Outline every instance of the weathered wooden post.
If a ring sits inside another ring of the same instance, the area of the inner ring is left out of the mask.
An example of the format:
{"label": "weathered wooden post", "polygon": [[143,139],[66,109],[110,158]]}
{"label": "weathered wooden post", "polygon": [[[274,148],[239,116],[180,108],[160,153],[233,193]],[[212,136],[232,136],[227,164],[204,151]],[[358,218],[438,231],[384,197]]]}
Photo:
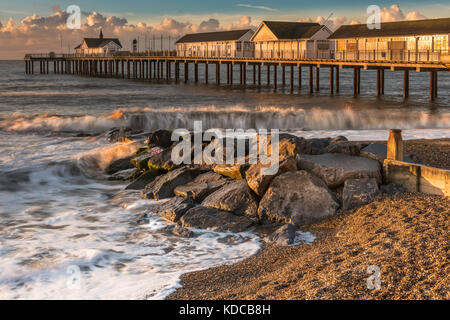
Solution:
{"label": "weathered wooden post", "polygon": [[358,67],[357,70],[357,92],[358,96],[360,94],[361,80],[361,68]]}
{"label": "weathered wooden post", "polygon": [[278,65],[274,64],[274,83],[273,87],[275,91],[277,88],[277,66]]}
{"label": "weathered wooden post", "polygon": [[334,68],[332,65],[330,68],[330,94],[333,95],[334,91]]}
{"label": "weathered wooden post", "polygon": [[257,84],[256,83],[256,64],[253,64],[253,85]]}
{"label": "weathered wooden post", "polygon": [[220,85],[220,64],[218,61],[216,64],[216,84],[219,85]]}
{"label": "weathered wooden post", "polygon": [[434,71],[430,71],[430,101],[434,101],[435,96],[434,93],[435,93],[434,86],[435,83],[434,78]]}
{"label": "weathered wooden post", "polygon": [[381,69],[381,79],[380,77],[381,85],[381,95],[384,95],[385,81],[385,77],[384,73],[385,75],[384,69]]}
{"label": "weathered wooden post", "polygon": [[408,70],[404,70],[404,79],[403,94],[403,98],[405,101],[408,97],[409,95],[409,72]]}
{"label": "weathered wooden post", "polygon": [[293,93],[294,89],[294,65],[290,65],[290,93]]}
{"label": "weathered wooden post", "polygon": [[353,95],[356,99],[357,95],[357,69],[355,66],[353,69]]}
{"label": "weathered wooden post", "polygon": [[312,94],[313,92],[313,66],[311,65],[309,65],[309,93]]}
{"label": "weathered wooden post", "polygon": [[208,66],[209,68],[208,62],[205,62],[205,72],[204,70],[205,76],[204,74],[205,78],[205,84],[208,84],[209,78],[209,73]]}
{"label": "weathered wooden post", "polygon": [[376,83],[377,87],[377,97],[380,97],[381,95],[381,70],[379,69],[377,69],[377,79]]}
{"label": "weathered wooden post", "polygon": [[226,63],[226,69],[227,81],[227,85],[231,84],[230,83],[230,64],[228,63]]}
{"label": "weathered wooden post", "polygon": [[267,64],[267,85],[270,86],[270,66],[271,65]]}
{"label": "weathered wooden post", "polygon": [[245,63],[243,63],[243,82],[244,86],[246,86],[247,76],[247,64]]}
{"label": "weathered wooden post", "polygon": [[282,68],[282,86],[284,87],[286,84],[285,70],[285,66],[283,63]]}
{"label": "weathered wooden post", "polygon": [[335,81],[336,87],[335,92],[338,93],[339,93],[340,89],[340,78],[339,74],[340,70],[339,71],[339,66],[336,67]]}
{"label": "weathered wooden post", "polygon": [[389,136],[387,144],[387,159],[395,160],[399,161],[403,161],[404,149],[402,137],[401,130],[397,129],[391,129],[389,133]]}
{"label": "weathered wooden post", "polygon": [[302,84],[302,68],[300,64],[298,66],[298,89],[301,90]]}
{"label": "weathered wooden post", "polygon": [[316,65],[316,92],[319,92],[320,90],[320,66],[318,65]]}
{"label": "weathered wooden post", "polygon": [[435,75],[434,76],[434,96],[437,97],[438,95],[438,72],[436,71],[434,71]]}
{"label": "weathered wooden post", "polygon": [[184,66],[184,82],[186,83],[188,82],[189,74],[189,65],[187,61],[185,61]]}
{"label": "weathered wooden post", "polygon": [[258,64],[258,88],[261,88],[261,64]]}
{"label": "weathered wooden post", "polygon": [[233,85],[233,81],[234,79],[233,80],[234,74],[233,76],[234,70],[234,65],[232,61],[230,64],[230,85]]}

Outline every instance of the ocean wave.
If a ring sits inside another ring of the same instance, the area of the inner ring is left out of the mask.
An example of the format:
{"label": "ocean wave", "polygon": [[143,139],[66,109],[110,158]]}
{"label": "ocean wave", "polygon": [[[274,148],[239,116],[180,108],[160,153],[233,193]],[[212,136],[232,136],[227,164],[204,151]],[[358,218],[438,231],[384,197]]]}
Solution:
{"label": "ocean wave", "polygon": [[27,132],[43,131],[100,134],[114,127],[130,127],[136,130],[149,131],[160,129],[193,128],[194,121],[202,121],[203,129],[216,128],[239,128],[246,129],[253,128],[257,129],[261,128],[287,130],[368,130],[398,128],[411,129],[450,128],[450,115],[417,110],[405,112],[402,108],[397,110],[355,109],[350,107],[335,109],[286,107],[269,106],[250,108],[238,105],[226,107],[207,106],[199,107],[134,108],[125,108],[119,109],[108,115],[94,116],[90,115],[82,116],[66,116],[50,114],[26,114],[18,112],[11,115],[0,121],[0,129],[8,131]]}

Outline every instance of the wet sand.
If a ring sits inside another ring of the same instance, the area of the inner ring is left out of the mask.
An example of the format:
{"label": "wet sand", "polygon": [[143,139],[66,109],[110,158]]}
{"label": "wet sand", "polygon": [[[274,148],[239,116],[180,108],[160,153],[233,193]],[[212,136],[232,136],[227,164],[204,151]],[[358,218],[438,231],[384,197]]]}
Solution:
{"label": "wet sand", "polygon": [[[331,219],[320,223],[299,228],[303,231],[311,231],[318,239],[311,245],[292,246],[283,248],[265,245],[258,254],[237,264],[222,266],[202,271],[182,275],[182,287],[168,297],[168,299],[365,299],[449,299],[450,268],[449,259],[450,239],[449,235],[450,199],[440,196],[407,193],[399,195],[380,195],[375,202],[360,208],[347,212],[339,211],[337,215]],[[433,140],[407,141],[405,145],[405,153],[427,165],[450,169],[450,139]],[[381,289],[368,289],[367,282],[370,275],[367,270],[369,266],[376,266],[380,268]]]}

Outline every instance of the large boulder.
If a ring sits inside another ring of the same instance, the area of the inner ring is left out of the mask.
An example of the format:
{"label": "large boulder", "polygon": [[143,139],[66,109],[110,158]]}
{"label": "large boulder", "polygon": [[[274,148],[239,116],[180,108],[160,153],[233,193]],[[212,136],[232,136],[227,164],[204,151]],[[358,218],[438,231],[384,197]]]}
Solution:
{"label": "large boulder", "polygon": [[175,195],[183,197],[189,197],[196,201],[200,202],[204,200],[207,196],[216,191],[226,184],[231,181],[221,175],[214,172],[206,172],[196,177],[193,181],[181,186],[177,186],[174,190]]}
{"label": "large boulder", "polygon": [[276,244],[274,245],[281,246],[286,246],[291,245],[294,243],[296,235],[296,228],[294,225],[290,224],[285,224],[285,225],[279,228],[274,232],[265,238],[266,242]]}
{"label": "large boulder", "polygon": [[149,168],[167,172],[176,168],[179,167],[172,162],[172,148],[162,149],[158,147],[154,147],[149,150],[149,152],[153,153],[147,160],[147,167]]}
{"label": "large boulder", "polygon": [[360,144],[356,142],[351,142],[346,141],[342,142],[339,142],[331,143],[325,148],[324,153],[338,153],[345,154],[353,156],[359,156],[360,152],[361,145]]}
{"label": "large boulder", "polygon": [[112,175],[120,171],[131,169],[134,167],[130,160],[133,158],[131,157],[132,156],[120,159],[114,161],[107,166],[105,170],[105,174]]}
{"label": "large boulder", "polygon": [[199,229],[207,229],[219,232],[242,232],[244,231],[253,225],[253,221],[249,217],[234,214],[230,212],[209,207],[197,206],[189,210],[181,217],[180,221],[183,227]]}
{"label": "large boulder", "polygon": [[297,158],[297,166],[302,169],[312,173],[319,177],[331,188],[336,188],[344,184],[347,179],[375,178],[378,184],[381,184],[381,177],[380,166],[378,162],[374,160],[362,157],[351,156],[342,154],[333,154],[328,153],[320,155],[302,155]]}
{"label": "large boulder", "polygon": [[223,164],[215,165],[213,166],[213,170],[214,172],[223,176],[228,177],[235,180],[242,180],[245,175],[245,171],[247,167],[247,166],[239,164],[235,163],[237,164]]}
{"label": "large boulder", "polygon": [[344,210],[348,210],[362,206],[370,203],[374,201],[376,197],[379,192],[378,185],[376,179],[372,178],[368,178],[366,179],[349,179],[345,181],[342,196],[342,206]]}
{"label": "large boulder", "polygon": [[165,149],[165,148],[169,148],[172,144],[173,143],[171,139],[172,133],[171,131],[165,130],[158,130],[154,132],[148,137],[148,143],[149,147],[158,146]]}
{"label": "large boulder", "polygon": [[200,174],[200,170],[182,167],[169,172],[163,175],[156,177],[156,179],[149,183],[141,193],[141,196],[144,198],[157,200],[162,199],[169,198],[174,196],[174,190],[177,186],[185,184],[191,181]]}
{"label": "large boulder", "polygon": [[[305,138],[295,136],[290,134],[279,134],[279,154],[280,158],[285,158],[294,157],[299,154],[311,154],[311,146],[308,140],[304,139]],[[269,146],[272,147],[272,145]]]}
{"label": "large boulder", "polygon": [[259,196],[263,196],[270,184],[274,177],[285,172],[289,171],[293,171],[297,170],[296,160],[292,157],[288,157],[290,158],[282,159],[279,163],[279,168],[278,172],[274,175],[269,175],[263,174],[263,170],[271,165],[264,165],[259,162],[256,164],[250,166],[245,175],[248,186]]}
{"label": "large boulder", "polygon": [[203,200],[202,205],[208,207],[224,210],[240,215],[246,215],[256,219],[257,217],[258,200],[251,190],[248,186],[245,180],[240,180],[228,183],[218,190],[211,194]]}
{"label": "large boulder", "polygon": [[260,219],[275,221],[282,223],[291,223],[295,225],[310,224],[321,220],[334,214],[339,206],[334,195],[328,188],[322,180],[312,174],[305,171],[290,171],[276,177],[272,181],[269,188],[260,202],[258,212]]}
{"label": "large boulder", "polygon": [[129,190],[140,190],[144,189],[146,185],[147,185],[160,175],[161,175],[161,171],[151,169],[146,171],[139,176],[131,183],[124,189]]}
{"label": "large boulder", "polygon": [[195,205],[190,198],[175,197],[160,205],[156,211],[156,213],[165,219],[172,222],[178,222],[181,217],[191,208]]}
{"label": "large boulder", "polygon": [[130,168],[132,169],[128,169],[120,171],[117,172],[108,177],[108,180],[113,181],[125,181],[134,179],[134,177],[139,175],[139,170],[136,168]]}
{"label": "large boulder", "polygon": [[326,149],[331,142],[332,139],[328,137],[329,138],[313,138],[308,140],[309,143],[311,148],[311,154],[314,155],[323,154],[325,149]]}

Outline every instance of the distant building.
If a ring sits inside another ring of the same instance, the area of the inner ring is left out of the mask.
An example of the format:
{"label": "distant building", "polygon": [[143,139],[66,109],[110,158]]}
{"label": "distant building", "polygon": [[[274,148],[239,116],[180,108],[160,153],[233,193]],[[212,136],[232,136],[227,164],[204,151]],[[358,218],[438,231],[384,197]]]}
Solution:
{"label": "distant building", "polygon": [[333,33],[325,26],[317,23],[295,22],[263,21],[253,35],[251,40],[254,44],[255,50],[255,58],[301,59],[318,58],[331,58],[332,53],[328,37]]}
{"label": "distant building", "polygon": [[253,45],[250,41],[250,39],[253,34],[253,30],[249,29],[244,30],[239,30],[215,32],[188,34],[179,39],[176,43],[177,51],[177,56],[194,57],[253,57]]}
{"label": "distant building", "polygon": [[122,49],[122,46],[118,38],[104,38],[101,30],[98,38],[84,38],[83,42],[75,48],[76,54],[79,55],[112,55]]}
{"label": "distant building", "polygon": [[391,22],[381,23],[381,29],[369,29],[366,24],[352,25],[345,25],[340,27],[329,39],[335,41],[335,58],[343,60],[381,60],[404,61],[440,61],[444,58],[448,59],[449,49],[450,18],[443,19],[435,19],[411,21]]}

